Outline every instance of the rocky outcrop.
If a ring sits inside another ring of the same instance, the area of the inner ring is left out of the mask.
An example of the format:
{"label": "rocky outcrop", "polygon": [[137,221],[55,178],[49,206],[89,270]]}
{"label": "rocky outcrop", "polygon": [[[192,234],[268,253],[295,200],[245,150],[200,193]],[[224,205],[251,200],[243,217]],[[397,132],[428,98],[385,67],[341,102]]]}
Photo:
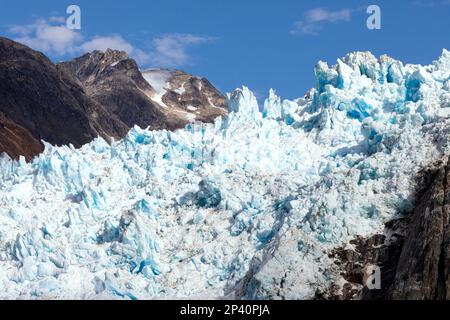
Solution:
{"label": "rocky outcrop", "polygon": [[132,127],[136,124],[144,128],[172,130],[182,128],[187,124],[194,121],[211,122],[218,116],[226,114],[226,102],[224,97],[205,79],[195,77],[181,71],[174,71],[155,69],[141,72],[134,60],[129,58],[126,52],[109,50],[105,52],[95,51],[68,62],[61,63],[60,66],[76,77],[80,82],[89,96],[91,98],[115,115],[128,126]]}
{"label": "rocky outcrop", "polygon": [[[333,259],[335,264],[344,281],[341,285],[335,284],[325,293],[320,294],[317,298],[336,300],[348,300],[355,299],[376,300],[385,299],[386,295],[394,280],[399,259],[404,241],[405,233],[409,220],[407,217],[390,221],[386,224],[383,234],[376,234],[368,238],[358,237],[350,242],[350,248],[347,246],[335,249],[328,255]],[[375,288],[369,290],[366,285],[364,277],[371,266],[376,266],[380,268],[380,273],[381,285],[379,289]]]}
{"label": "rocky outcrop", "polygon": [[[450,180],[450,158],[446,157],[442,160],[436,162],[423,169],[418,175],[416,199],[414,210],[403,218],[387,222],[384,233],[375,235],[369,238],[358,238],[352,241],[353,249],[339,248],[330,253],[346,282],[342,287],[335,286],[322,297],[329,299],[372,299],[407,300],[450,300],[450,188],[448,187]],[[363,279],[365,268],[371,264],[381,268],[381,289],[369,290],[365,285]]]}
{"label": "rocky outcrop", "polygon": [[10,157],[17,160],[20,156],[24,156],[26,160],[30,160],[34,155],[43,151],[43,147],[40,141],[36,140],[30,132],[24,128],[18,125],[7,119],[4,115],[0,113],[0,154],[4,152],[8,153]]}
{"label": "rocky outcrop", "polygon": [[419,175],[423,187],[419,191],[417,197],[418,201],[412,216],[398,264],[394,281],[387,295],[388,299],[440,300],[450,299],[450,190],[449,186],[450,178],[450,158],[445,158],[424,169]]}

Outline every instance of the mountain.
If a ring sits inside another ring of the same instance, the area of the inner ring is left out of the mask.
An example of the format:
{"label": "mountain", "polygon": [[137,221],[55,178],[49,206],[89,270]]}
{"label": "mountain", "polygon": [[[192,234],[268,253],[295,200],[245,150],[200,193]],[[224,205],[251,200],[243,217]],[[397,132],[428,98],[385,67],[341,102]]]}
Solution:
{"label": "mountain", "polygon": [[167,129],[172,130],[182,128],[187,124],[193,121],[211,122],[218,116],[226,114],[226,102],[224,97],[205,79],[198,78],[180,71],[158,70],[149,70],[142,73],[133,59],[128,58],[127,53],[108,49],[106,52],[95,51],[73,60],[59,65],[64,68],[80,81],[90,98],[102,105],[110,112],[115,115],[129,127],[136,125],[144,128],[150,126],[151,129]]}
{"label": "mountain", "polygon": [[[72,144],[77,147],[89,142],[99,135],[106,136],[120,137],[126,134],[127,127],[109,115],[102,106],[89,99],[77,80],[56,66],[42,54],[18,43],[5,38],[0,38],[0,110],[6,118],[29,131],[36,141],[44,140],[55,145]],[[15,156],[13,152],[7,149],[3,150]],[[36,155],[32,151],[30,155]]]}
{"label": "mountain", "polygon": [[[23,154],[28,160],[43,150],[42,140],[55,145],[73,145],[78,148],[99,136],[109,141],[111,137],[118,139],[123,138],[134,125],[156,129],[176,130],[193,121],[213,121],[215,117],[226,113],[224,97],[205,79],[199,80],[195,77],[184,73],[182,77],[177,77],[177,83],[204,83],[205,90],[194,90],[189,84],[187,93],[179,96],[174,92],[168,91],[170,106],[159,104],[152,99],[158,94],[142,75],[135,61],[128,58],[127,53],[110,50],[103,52],[96,51],[72,61],[55,65],[44,55],[14,41],[0,37],[0,111],[4,120],[22,130],[19,135],[12,135],[8,131],[8,142],[0,143],[0,153],[5,152],[15,158]],[[188,102],[198,107],[199,113],[189,110]],[[208,98],[216,104],[210,103]]]}
{"label": "mountain", "polygon": [[[1,298],[110,299],[350,299],[362,296],[385,299],[443,299],[448,296],[448,276],[449,238],[447,194],[448,159],[450,152],[450,52],[444,50],[440,58],[427,66],[405,64],[387,56],[377,58],[368,52],[353,52],[338,60],[334,67],[320,61],[315,67],[316,85],[302,98],[284,101],[271,90],[261,113],[255,95],[245,86],[227,95],[228,114],[215,119],[213,123],[193,123],[177,131],[153,130],[133,127],[124,138],[110,143],[99,137],[81,148],[46,145],[43,152],[29,163],[0,157],[0,268]],[[366,275],[370,265],[381,269],[381,289],[369,290]],[[180,90],[174,76],[165,76],[161,86],[166,92]],[[162,94],[154,80],[148,80],[165,105],[170,106],[170,95]]]}

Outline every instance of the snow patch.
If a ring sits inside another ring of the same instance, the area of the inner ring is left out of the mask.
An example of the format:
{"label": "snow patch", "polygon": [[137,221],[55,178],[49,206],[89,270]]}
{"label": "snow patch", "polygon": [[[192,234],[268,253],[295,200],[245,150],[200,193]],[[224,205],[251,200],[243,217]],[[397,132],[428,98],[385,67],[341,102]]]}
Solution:
{"label": "snow patch", "polygon": [[166,70],[160,70],[156,69],[154,70],[151,69],[142,71],[142,74],[145,80],[152,86],[155,91],[155,93],[152,99],[164,108],[169,108],[162,100],[163,96],[167,93],[167,89],[170,85],[169,80],[171,77],[170,71]]}
{"label": "snow patch", "polygon": [[181,86],[175,90],[174,91],[180,95],[182,95],[186,92],[185,83],[183,83],[182,86]]}
{"label": "snow patch", "polygon": [[170,79],[171,75],[170,71],[166,70],[153,70],[149,69],[151,70],[146,70],[142,71],[142,74],[144,78],[154,89],[157,93],[161,93],[166,90],[166,88],[168,85],[168,80]]}

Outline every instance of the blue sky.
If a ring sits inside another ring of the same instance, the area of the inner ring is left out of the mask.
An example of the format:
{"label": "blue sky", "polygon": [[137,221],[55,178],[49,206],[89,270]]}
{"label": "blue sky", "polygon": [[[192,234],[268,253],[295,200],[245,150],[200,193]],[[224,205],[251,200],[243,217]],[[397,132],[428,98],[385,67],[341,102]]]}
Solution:
{"label": "blue sky", "polygon": [[[333,65],[337,58],[356,50],[371,51],[376,55],[387,54],[405,62],[428,64],[439,56],[443,48],[450,48],[450,0],[436,0],[360,1],[353,0],[329,1],[318,0],[310,1],[289,0],[284,1],[240,0],[215,1],[211,0],[138,0],[118,1],[94,0],[48,1],[0,0],[0,35],[20,40],[45,53],[54,61],[65,60],[94,49],[103,49],[108,46],[129,51],[142,67],[167,67],[181,69],[193,74],[206,77],[222,91],[227,92],[246,84],[262,99],[272,86],[284,98],[293,98],[301,96],[311,87],[315,86],[313,70],[315,63],[321,59]],[[65,29],[66,9],[71,3],[81,7],[81,30],[76,31]],[[369,30],[366,26],[367,15],[366,8],[371,4],[380,5],[382,30]]]}

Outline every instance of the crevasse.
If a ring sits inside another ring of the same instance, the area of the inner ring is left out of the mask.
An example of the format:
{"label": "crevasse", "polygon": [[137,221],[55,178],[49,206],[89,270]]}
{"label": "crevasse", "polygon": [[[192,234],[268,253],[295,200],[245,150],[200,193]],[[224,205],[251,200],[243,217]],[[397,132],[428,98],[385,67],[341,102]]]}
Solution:
{"label": "crevasse", "polygon": [[304,97],[292,101],[282,100],[272,89],[260,113],[256,98],[246,86],[228,95],[229,115],[210,124],[195,123],[175,132],[145,130],[135,126],[125,139],[108,144],[100,137],[79,149],[69,146],[55,147],[45,143],[45,151],[30,163],[0,157],[0,291],[0,298],[103,298],[138,299],[161,298],[268,298],[302,299],[309,298],[343,280],[325,252],[359,235],[365,236],[381,231],[386,221],[407,212],[412,206],[415,174],[421,167],[449,152],[448,118],[450,109],[450,51],[444,50],[440,58],[429,66],[407,65],[386,56],[377,59],[369,53],[350,53],[331,67],[320,61],[315,68],[317,83]]}

